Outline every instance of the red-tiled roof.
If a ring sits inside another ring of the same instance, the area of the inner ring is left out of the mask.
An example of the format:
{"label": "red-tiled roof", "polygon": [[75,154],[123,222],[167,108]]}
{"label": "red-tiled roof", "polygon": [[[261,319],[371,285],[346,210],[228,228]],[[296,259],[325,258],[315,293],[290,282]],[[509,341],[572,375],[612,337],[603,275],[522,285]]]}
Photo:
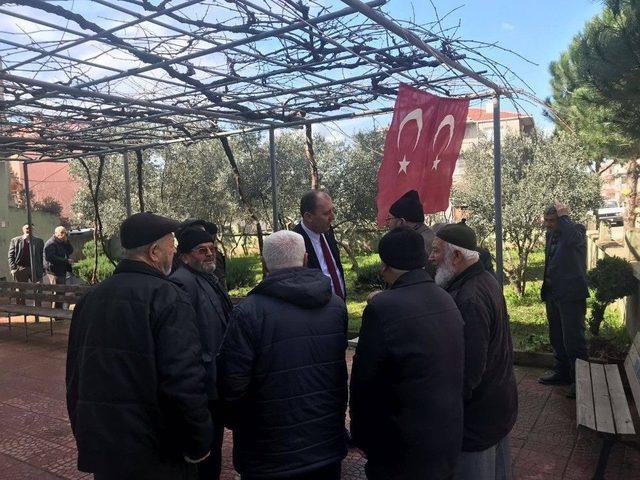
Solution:
{"label": "red-tiled roof", "polygon": [[[493,121],[493,112],[488,112],[483,108],[468,108],[468,114],[467,121],[477,122],[482,121]],[[519,114],[514,112],[500,111],[500,119],[507,119],[526,118],[530,117],[527,115]]]}

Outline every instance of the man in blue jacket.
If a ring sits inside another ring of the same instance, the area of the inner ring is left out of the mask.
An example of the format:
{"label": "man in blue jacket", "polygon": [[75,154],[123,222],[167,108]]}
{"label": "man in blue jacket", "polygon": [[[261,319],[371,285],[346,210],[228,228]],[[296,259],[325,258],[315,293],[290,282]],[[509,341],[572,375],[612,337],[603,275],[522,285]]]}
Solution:
{"label": "man in blue jacket", "polygon": [[[556,362],[555,368],[540,378],[540,383],[548,385],[568,385],[573,383],[576,358],[586,359],[588,355],[585,334],[586,299],[588,295],[586,271],[586,257],[587,247],[585,226],[570,220],[566,206],[557,202],[552,206],[548,207],[544,214],[545,225],[547,229],[545,255],[545,266],[541,297],[545,301],[549,328],[550,341],[554,351]],[[573,396],[573,387],[567,396]]]}

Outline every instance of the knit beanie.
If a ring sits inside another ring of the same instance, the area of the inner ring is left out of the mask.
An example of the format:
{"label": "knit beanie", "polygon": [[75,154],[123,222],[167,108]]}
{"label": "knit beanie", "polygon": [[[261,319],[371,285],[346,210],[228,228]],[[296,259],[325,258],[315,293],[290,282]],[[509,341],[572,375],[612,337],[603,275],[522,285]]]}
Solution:
{"label": "knit beanie", "polygon": [[398,227],[393,229],[383,236],[379,243],[378,252],[381,259],[386,265],[399,270],[412,270],[422,268],[425,266],[427,260],[422,236],[409,227]]}
{"label": "knit beanie", "polygon": [[394,203],[393,203],[389,209],[390,214],[397,218],[403,218],[407,221],[416,223],[420,223],[424,222],[424,212],[417,190],[410,190],[401,197]]}
{"label": "knit beanie", "polygon": [[454,224],[447,224],[437,231],[436,236],[442,240],[453,245],[469,250],[476,250],[477,246],[477,242],[475,233],[470,227],[466,225],[466,221],[464,218],[461,222]]}
{"label": "knit beanie", "polygon": [[197,246],[203,243],[213,243],[212,235],[202,229],[191,227],[181,232],[178,238],[178,246],[177,248],[179,253],[187,253]]}

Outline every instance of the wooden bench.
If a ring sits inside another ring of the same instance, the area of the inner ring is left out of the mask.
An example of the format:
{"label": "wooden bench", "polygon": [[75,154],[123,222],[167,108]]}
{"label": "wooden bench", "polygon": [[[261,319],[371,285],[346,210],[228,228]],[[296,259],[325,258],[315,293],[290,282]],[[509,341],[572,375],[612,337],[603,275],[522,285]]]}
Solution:
{"label": "wooden bench", "polygon": [[[40,323],[40,317],[45,317],[49,319],[49,331],[53,336],[53,321],[71,319],[72,314],[71,305],[75,305],[80,299],[91,287],[76,285],[48,285],[40,283],[8,282],[2,281],[0,285],[0,315],[5,314],[8,318],[8,328],[12,329],[12,316],[23,316],[24,322],[25,334],[28,338],[30,331],[27,320],[27,316],[35,316],[36,323]],[[62,306],[54,308],[55,301]],[[33,301],[34,305],[25,305]]]}
{"label": "wooden bench", "polygon": [[[630,404],[625,393],[619,368],[617,364],[604,364],[592,363],[578,359],[576,363],[576,398],[577,424],[586,427],[599,433],[604,437],[598,463],[593,479],[602,479],[606,470],[608,459],[614,443],[620,442],[638,449],[638,444],[627,440],[638,431],[634,426],[630,408]],[[627,380],[631,390],[636,409],[640,411],[640,333],[638,333],[631,346],[624,365]]]}

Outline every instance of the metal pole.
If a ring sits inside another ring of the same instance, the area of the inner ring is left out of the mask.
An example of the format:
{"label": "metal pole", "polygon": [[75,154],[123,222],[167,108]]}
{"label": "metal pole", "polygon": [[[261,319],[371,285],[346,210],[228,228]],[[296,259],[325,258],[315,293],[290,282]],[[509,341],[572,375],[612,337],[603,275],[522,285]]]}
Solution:
{"label": "metal pole", "polygon": [[124,179],[125,185],[125,205],[127,216],[128,218],[132,215],[131,203],[130,180],[130,176],[128,160],[129,160],[128,153],[126,150],[123,154]]}
{"label": "metal pole", "polygon": [[502,289],[504,283],[503,258],[502,225],[502,196],[501,173],[501,146],[500,123],[500,95],[496,94],[493,103],[494,156],[494,192],[495,214],[496,260],[496,273],[498,282]]}
{"label": "metal pole", "polygon": [[277,195],[277,169],[276,162],[275,139],[275,132],[274,128],[270,128],[269,133],[269,141],[270,163],[271,174],[272,190],[273,221],[273,230],[274,232],[279,230],[278,210]]}
{"label": "metal pole", "polygon": [[27,219],[27,223],[29,227],[29,232],[28,236],[29,246],[30,266],[31,272],[31,279],[32,283],[36,283],[36,271],[34,259],[34,249],[32,231],[33,227],[32,222],[32,217],[30,193],[29,181],[28,172],[28,163],[23,161],[24,188],[26,199]]}

